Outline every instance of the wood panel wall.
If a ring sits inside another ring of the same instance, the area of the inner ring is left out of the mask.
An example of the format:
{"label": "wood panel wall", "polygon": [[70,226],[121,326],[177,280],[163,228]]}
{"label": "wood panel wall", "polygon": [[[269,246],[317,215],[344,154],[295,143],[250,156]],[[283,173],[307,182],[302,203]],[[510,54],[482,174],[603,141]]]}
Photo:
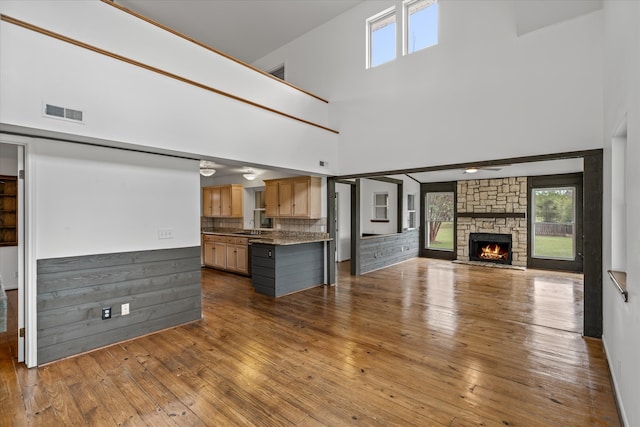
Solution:
{"label": "wood panel wall", "polygon": [[362,238],[358,240],[360,260],[359,273],[357,274],[362,274],[404,261],[418,256],[419,250],[419,234],[418,230],[411,230],[400,233]]}
{"label": "wood panel wall", "polygon": [[[177,325],[201,319],[201,297],[200,246],[193,247],[37,260],[37,301],[38,364],[41,364]],[[111,307],[112,318],[102,320],[103,307]],[[121,316],[122,303],[130,303],[130,314]]]}

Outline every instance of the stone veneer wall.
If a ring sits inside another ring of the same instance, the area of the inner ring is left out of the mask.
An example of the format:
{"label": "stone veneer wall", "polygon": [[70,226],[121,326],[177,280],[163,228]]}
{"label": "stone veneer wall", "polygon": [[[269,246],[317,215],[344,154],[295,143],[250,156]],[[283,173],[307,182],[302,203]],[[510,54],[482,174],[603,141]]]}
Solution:
{"label": "stone veneer wall", "polygon": [[[496,179],[485,179],[461,181],[457,182],[457,226],[456,230],[457,248],[457,260],[469,261],[469,234],[473,232],[512,234],[512,265],[527,267],[527,178],[522,176]],[[525,214],[522,218],[504,216],[511,213]],[[482,214],[483,217],[468,217],[463,214],[475,213]],[[490,217],[489,213],[500,213],[499,217]]]}

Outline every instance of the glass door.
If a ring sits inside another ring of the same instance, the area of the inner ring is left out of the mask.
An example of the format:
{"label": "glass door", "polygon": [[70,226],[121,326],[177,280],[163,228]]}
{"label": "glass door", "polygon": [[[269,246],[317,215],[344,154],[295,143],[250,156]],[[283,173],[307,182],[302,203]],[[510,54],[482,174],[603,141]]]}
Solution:
{"label": "glass door", "polygon": [[528,267],[536,268],[582,272],[583,267],[583,226],[582,222],[583,212],[583,196],[582,173],[550,176],[530,177],[528,181],[529,190],[528,239]]}
{"label": "glass door", "polygon": [[436,184],[423,184],[422,189],[422,204],[423,208],[421,211],[422,225],[421,240],[421,256],[448,259],[455,259],[456,242],[455,221],[455,202],[456,198],[455,187],[455,183],[438,183]]}

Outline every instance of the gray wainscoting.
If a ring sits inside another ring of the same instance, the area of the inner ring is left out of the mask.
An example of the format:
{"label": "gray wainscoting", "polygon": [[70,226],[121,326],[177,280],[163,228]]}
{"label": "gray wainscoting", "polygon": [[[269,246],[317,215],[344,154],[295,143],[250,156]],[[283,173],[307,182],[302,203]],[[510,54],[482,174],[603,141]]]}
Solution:
{"label": "gray wainscoting", "polygon": [[[192,247],[83,256],[66,258],[42,259],[37,261],[38,275],[37,284],[38,364],[44,363],[199,319],[201,318],[201,271],[200,246]],[[102,320],[102,310],[106,307],[111,307],[111,319]],[[129,302],[130,314],[121,316],[121,306]]]}
{"label": "gray wainscoting", "polygon": [[410,230],[401,233],[377,236],[371,236],[359,239],[360,267],[360,274],[386,267],[418,256],[419,248],[419,235],[418,230]]}

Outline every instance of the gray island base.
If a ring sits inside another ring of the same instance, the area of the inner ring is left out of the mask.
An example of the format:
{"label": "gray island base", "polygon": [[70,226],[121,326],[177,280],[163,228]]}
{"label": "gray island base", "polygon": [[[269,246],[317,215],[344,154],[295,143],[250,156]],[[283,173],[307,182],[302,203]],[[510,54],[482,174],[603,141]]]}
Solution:
{"label": "gray island base", "polygon": [[274,297],[278,297],[302,290],[321,285],[324,281],[324,242],[316,242],[287,245],[278,245],[253,242],[252,247],[252,283],[256,292]]}

